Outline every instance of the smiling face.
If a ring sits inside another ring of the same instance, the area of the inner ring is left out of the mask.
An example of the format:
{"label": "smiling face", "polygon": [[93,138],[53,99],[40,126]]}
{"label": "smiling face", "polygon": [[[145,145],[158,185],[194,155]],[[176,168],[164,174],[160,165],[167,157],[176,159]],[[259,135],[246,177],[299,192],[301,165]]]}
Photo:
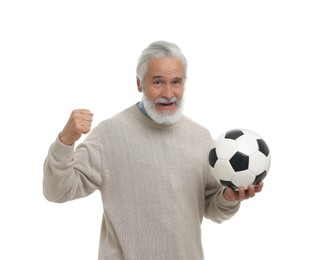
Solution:
{"label": "smiling face", "polygon": [[164,58],[154,59],[150,61],[147,72],[144,79],[144,84],[143,88],[138,80],[138,87],[140,91],[142,90],[144,94],[144,99],[145,107],[149,115],[152,117],[148,110],[151,106],[155,113],[159,116],[173,116],[180,107],[184,91],[185,79],[185,74],[182,62],[178,58],[170,57],[162,57]]}

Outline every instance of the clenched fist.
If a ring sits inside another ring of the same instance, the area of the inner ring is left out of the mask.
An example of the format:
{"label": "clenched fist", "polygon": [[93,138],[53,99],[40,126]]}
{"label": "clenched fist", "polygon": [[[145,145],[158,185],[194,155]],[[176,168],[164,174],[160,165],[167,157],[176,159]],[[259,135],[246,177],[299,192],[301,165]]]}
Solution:
{"label": "clenched fist", "polygon": [[86,109],[75,109],[77,110],[73,110],[67,123],[63,129],[59,136],[61,142],[66,145],[71,145],[77,141],[81,136],[82,134],[86,134],[91,131],[91,126],[93,118],[93,113],[90,111]]}

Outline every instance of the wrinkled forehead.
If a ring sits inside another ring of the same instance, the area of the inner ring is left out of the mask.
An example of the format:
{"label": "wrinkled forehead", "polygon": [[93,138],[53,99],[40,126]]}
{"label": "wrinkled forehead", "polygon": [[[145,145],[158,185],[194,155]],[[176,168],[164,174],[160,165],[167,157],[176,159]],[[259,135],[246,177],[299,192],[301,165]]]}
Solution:
{"label": "wrinkled forehead", "polygon": [[164,58],[151,59],[148,65],[148,71],[147,73],[149,77],[176,77],[183,78],[185,77],[185,73],[184,68],[182,61],[178,58],[172,57],[162,57]]}

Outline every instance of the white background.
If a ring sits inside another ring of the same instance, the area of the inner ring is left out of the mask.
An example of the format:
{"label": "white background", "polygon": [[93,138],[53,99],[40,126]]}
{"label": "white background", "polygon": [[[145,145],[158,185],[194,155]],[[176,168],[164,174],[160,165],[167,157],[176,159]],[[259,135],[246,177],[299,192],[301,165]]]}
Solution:
{"label": "white background", "polygon": [[206,259],[294,259],[310,259],[310,219],[309,206],[311,130],[310,126],[311,48],[311,15],[310,1],[292,0],[184,1],[180,0],[84,1],[78,0],[30,1],[2,0],[0,4],[0,33],[1,139],[0,236],[1,240],[0,259],[38,259],[42,260],[97,259],[97,254],[102,212],[100,194],[96,192],[87,198],[62,204],[47,202],[42,195],[42,167],[48,148],[64,125],[74,108],[89,108],[94,114],[94,125],[139,101],[141,97],[136,88],[135,75],[136,62],[141,50],[154,40],[166,40],[175,42],[180,46],[188,59],[189,69],[186,93],[185,113],[209,129],[215,138],[228,129],[240,127],[255,131],[265,139],[272,153],[272,164],[265,182],[264,190],[253,199],[243,202],[240,210],[234,218],[219,225],[204,219],[202,226],[202,237]]}

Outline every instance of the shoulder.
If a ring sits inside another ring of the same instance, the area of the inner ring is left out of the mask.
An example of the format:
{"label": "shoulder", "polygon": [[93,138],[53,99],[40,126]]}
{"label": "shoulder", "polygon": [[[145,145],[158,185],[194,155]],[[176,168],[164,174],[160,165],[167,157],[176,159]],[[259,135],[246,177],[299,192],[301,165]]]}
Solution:
{"label": "shoulder", "polygon": [[118,124],[130,119],[130,118],[135,116],[136,111],[135,106],[137,105],[133,105],[123,110],[111,117],[103,120],[95,127],[97,128],[104,127],[115,124]]}
{"label": "shoulder", "polygon": [[197,142],[201,143],[202,145],[204,144],[208,144],[208,146],[212,146],[214,141],[210,132],[206,127],[190,118],[184,115],[183,116],[183,124],[182,131],[183,131],[185,135],[190,136],[187,138],[190,138]]}
{"label": "shoulder", "polygon": [[210,135],[210,131],[204,126],[201,124],[197,122],[185,115],[183,115],[184,125],[192,130],[203,134],[204,135]]}
{"label": "shoulder", "polygon": [[135,118],[139,112],[139,111],[136,104],[125,109],[111,117],[103,120],[96,126],[92,129],[96,134],[100,136],[105,133],[105,134],[110,133],[112,134],[119,131],[124,128],[128,127],[129,123],[133,123],[133,122]]}

